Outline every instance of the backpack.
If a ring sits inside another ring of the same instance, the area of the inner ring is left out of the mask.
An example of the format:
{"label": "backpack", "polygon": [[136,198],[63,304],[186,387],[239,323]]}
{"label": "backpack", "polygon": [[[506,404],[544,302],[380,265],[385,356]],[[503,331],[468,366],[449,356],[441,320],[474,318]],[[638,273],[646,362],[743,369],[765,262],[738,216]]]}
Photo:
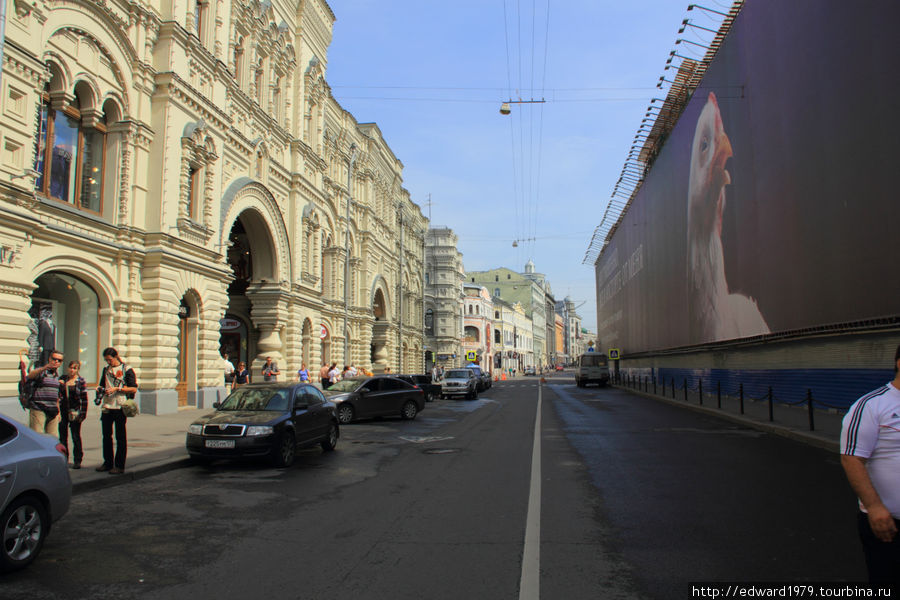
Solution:
{"label": "backpack", "polygon": [[30,408],[33,395],[38,383],[38,379],[28,379],[25,362],[20,360],[20,380],[18,384],[18,388],[19,402],[23,409],[27,410]]}

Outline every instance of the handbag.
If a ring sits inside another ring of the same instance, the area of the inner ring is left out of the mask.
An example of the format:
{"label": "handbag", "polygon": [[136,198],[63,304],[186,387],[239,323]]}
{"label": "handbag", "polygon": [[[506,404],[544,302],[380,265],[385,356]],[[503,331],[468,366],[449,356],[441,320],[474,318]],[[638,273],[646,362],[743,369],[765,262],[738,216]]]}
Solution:
{"label": "handbag", "polygon": [[120,403],[121,410],[126,417],[134,417],[139,413],[139,409],[137,404],[134,400],[130,399],[126,399]]}

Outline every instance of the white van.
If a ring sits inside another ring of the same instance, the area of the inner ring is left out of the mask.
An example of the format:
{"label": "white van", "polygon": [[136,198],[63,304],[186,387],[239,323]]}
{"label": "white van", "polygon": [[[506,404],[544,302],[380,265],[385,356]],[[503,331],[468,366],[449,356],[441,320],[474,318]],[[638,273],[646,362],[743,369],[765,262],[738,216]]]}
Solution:
{"label": "white van", "polygon": [[608,360],[606,355],[598,353],[589,352],[581,355],[578,359],[575,377],[577,387],[584,387],[590,383],[596,383],[602,387],[608,384],[610,377],[608,366]]}

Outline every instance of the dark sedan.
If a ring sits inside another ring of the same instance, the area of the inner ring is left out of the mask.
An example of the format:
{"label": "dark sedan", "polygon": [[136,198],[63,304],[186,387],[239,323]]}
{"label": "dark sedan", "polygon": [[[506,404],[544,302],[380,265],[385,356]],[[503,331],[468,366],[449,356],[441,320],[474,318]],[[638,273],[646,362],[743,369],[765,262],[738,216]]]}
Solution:
{"label": "dark sedan", "polygon": [[424,409],[424,391],[405,381],[393,377],[377,376],[365,378],[347,378],[331,386],[325,393],[330,401],[337,405],[337,416],[340,423],[345,424],[360,418],[396,415],[408,420],[415,418],[418,413]]}
{"label": "dark sedan", "polygon": [[424,394],[424,398],[426,402],[430,402],[436,397],[440,397],[441,393],[441,384],[432,382],[431,376],[426,374],[401,374],[394,376],[397,378],[412,384],[417,387],[423,390]]}
{"label": "dark sedan", "polygon": [[339,436],[339,427],[334,406],[315,385],[295,383],[266,383],[240,386],[221,403],[214,404],[216,412],[199,419],[189,426],[186,442],[187,450],[192,458],[200,462],[223,458],[268,457],[279,467],[287,467],[293,463],[297,449],[318,444],[326,451],[334,450]]}

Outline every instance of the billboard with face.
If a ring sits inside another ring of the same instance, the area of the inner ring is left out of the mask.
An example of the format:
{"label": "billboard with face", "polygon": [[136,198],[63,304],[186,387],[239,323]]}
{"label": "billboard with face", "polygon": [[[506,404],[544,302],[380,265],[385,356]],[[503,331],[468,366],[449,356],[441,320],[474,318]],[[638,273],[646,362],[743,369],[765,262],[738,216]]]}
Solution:
{"label": "billboard with face", "polygon": [[747,2],[595,266],[600,346],[635,353],[900,316],[900,202],[894,189],[900,127],[895,114],[900,84],[894,73],[900,54],[893,29],[900,20],[900,3],[887,0],[856,3],[851,11],[839,0],[793,0],[781,2],[760,0]]}

